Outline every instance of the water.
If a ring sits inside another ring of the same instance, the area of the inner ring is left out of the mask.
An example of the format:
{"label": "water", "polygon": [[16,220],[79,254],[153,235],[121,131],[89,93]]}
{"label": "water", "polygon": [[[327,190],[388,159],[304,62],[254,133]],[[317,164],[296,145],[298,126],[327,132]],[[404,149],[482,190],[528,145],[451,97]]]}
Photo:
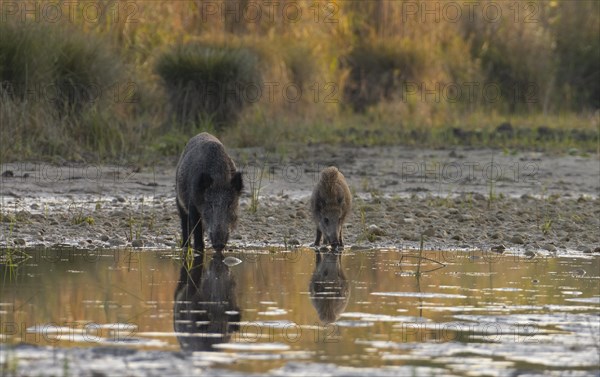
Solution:
{"label": "water", "polygon": [[[393,250],[346,250],[342,256],[323,254],[318,264],[314,250],[247,250],[225,254],[225,261],[208,252],[203,266],[200,258],[187,258],[182,270],[182,260],[173,251],[81,250],[69,249],[28,251],[28,260],[15,255],[19,265],[11,269],[1,265],[0,339],[4,346],[0,358],[3,370],[10,370],[9,364],[44,374],[54,366],[64,375],[65,362],[56,361],[56,352],[76,352],[67,368],[74,376],[89,369],[109,371],[150,370],[181,368],[182,374],[223,369],[233,372],[312,373],[375,375],[389,373],[393,375],[509,375],[519,372],[544,375],[598,375],[600,371],[600,257],[527,258],[523,256],[461,251],[416,253]],[[54,354],[44,347],[28,347],[20,344],[54,347]],[[104,361],[93,364],[102,355]]]}

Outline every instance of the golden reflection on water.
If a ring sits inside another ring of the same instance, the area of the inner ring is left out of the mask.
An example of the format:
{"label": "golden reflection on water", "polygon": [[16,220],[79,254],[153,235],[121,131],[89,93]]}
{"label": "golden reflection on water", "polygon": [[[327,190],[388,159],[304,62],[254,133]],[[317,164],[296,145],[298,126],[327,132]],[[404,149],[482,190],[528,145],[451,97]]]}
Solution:
{"label": "golden reflection on water", "polygon": [[[451,325],[440,331],[420,327],[424,321],[440,324],[458,323],[453,314],[487,314],[544,312],[543,305],[590,306],[598,308],[598,304],[568,301],[572,297],[591,298],[598,295],[599,258],[533,258],[472,252],[426,252],[420,268],[423,273],[418,280],[414,275],[418,261],[417,254],[390,250],[347,251],[341,256],[324,255],[321,262],[312,249],[298,249],[290,252],[251,250],[226,254],[240,259],[243,263],[229,267],[222,265],[206,268],[213,261],[211,252],[207,254],[201,275],[189,275],[192,280],[221,279],[232,291],[217,297],[224,302],[217,311],[211,309],[200,317],[206,322],[223,319],[222,312],[229,312],[226,323],[240,321],[237,326],[227,327],[227,336],[219,340],[245,345],[262,344],[277,345],[287,352],[301,352],[300,359],[349,365],[376,366],[391,362],[382,361],[377,352],[360,342],[376,340],[397,342],[470,341],[468,336],[459,337]],[[180,343],[174,333],[173,314],[176,289],[182,273],[180,260],[170,251],[79,251],[66,249],[51,251],[31,251],[31,257],[11,274],[2,266],[0,310],[2,342],[66,346],[93,346],[113,344],[116,339],[135,347],[180,350]],[[231,368],[258,371],[283,365],[285,360],[252,361]],[[218,284],[209,280],[204,289],[215,290]],[[583,268],[587,273],[582,277],[571,272]],[[184,341],[187,349],[194,349],[194,342]],[[497,333],[483,335],[493,340]],[[193,292],[184,296],[193,301]],[[37,326],[39,331],[27,331]],[[402,364],[402,359],[391,363]]]}

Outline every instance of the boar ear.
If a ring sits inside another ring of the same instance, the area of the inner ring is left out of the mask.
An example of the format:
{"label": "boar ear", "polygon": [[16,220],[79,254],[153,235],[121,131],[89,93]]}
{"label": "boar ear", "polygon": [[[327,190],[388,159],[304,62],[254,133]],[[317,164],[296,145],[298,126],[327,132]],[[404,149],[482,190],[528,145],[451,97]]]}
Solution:
{"label": "boar ear", "polygon": [[206,190],[206,189],[212,185],[213,181],[212,177],[208,174],[204,173],[202,173],[199,178],[198,181],[198,187],[201,193],[202,192]]}
{"label": "boar ear", "polygon": [[231,184],[235,191],[240,192],[243,190],[242,172],[236,172],[233,176],[231,180]]}

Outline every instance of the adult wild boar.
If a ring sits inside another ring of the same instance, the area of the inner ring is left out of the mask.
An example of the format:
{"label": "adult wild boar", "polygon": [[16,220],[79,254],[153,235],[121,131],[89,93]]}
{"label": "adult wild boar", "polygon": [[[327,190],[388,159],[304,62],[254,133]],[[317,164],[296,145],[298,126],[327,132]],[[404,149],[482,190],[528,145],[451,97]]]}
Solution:
{"label": "adult wild boar", "polygon": [[203,232],[206,228],[211,244],[218,253],[224,249],[228,240],[230,230],[236,225],[239,196],[243,188],[242,173],[237,171],[234,163],[225,151],[224,146],[217,138],[207,133],[200,133],[189,140],[179,160],[176,171],[176,201],[181,221],[182,233],[182,243],[184,248],[189,247],[191,232],[194,239],[193,247],[200,252],[204,250]]}
{"label": "adult wild boar", "polygon": [[332,247],[343,246],[343,236],[342,227],[347,215],[351,212],[352,198],[349,188],[342,173],[335,167],[331,166],[323,170],[320,175],[320,179],[313,191],[310,205],[313,219],[317,226],[316,233],[315,246],[319,246],[322,236],[324,236],[325,243],[329,243]]}

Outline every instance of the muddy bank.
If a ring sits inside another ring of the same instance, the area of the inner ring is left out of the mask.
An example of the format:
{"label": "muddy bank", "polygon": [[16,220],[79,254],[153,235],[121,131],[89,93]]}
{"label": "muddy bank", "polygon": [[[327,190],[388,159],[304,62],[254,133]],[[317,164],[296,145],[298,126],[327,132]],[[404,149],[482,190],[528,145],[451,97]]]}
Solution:
{"label": "muddy bank", "polygon": [[[353,214],[347,223],[346,242],[349,248],[392,247],[401,249],[418,247],[422,234],[427,248],[477,248],[504,247],[515,252],[556,253],[594,252],[600,245],[600,201],[600,164],[597,155],[586,157],[544,155],[536,152],[512,154],[489,150],[417,150],[398,147],[380,148],[349,148],[314,146],[282,151],[275,155],[259,149],[232,150],[232,154],[245,175],[246,191],[241,201],[240,222],[230,241],[231,248],[269,245],[284,246],[309,245],[314,239],[314,227],[309,219],[308,198],[322,167],[335,164],[344,172],[354,195]],[[19,163],[2,165],[0,188],[2,215],[0,245],[12,247],[47,247],[66,245],[94,248],[117,247],[176,247],[180,238],[174,199],[174,159],[150,166],[118,165]],[[252,192],[259,190],[258,210],[252,213]]]}

